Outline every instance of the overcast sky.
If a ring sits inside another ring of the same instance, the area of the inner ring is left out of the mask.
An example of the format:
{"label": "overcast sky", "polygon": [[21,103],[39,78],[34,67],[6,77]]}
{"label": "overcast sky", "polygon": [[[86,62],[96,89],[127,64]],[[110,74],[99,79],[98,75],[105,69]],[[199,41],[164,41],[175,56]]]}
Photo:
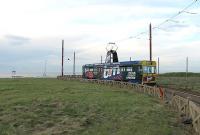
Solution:
{"label": "overcast sky", "polygon": [[[157,26],[165,20],[176,14],[187,6],[193,2],[193,0],[170,0],[166,1],[160,0],[75,0],[0,0],[0,74],[1,76],[10,74],[12,70],[16,70],[18,74],[26,73],[27,74],[42,74],[44,70],[45,60],[47,61],[47,73],[60,73],[61,65],[61,40],[65,39],[65,72],[72,72],[72,65],[73,51],[76,51],[77,59],[76,68],[77,72],[81,72],[81,65],[88,63],[95,63],[100,62],[101,55],[105,58],[107,42],[116,42],[118,46],[118,55],[120,61],[129,60],[130,56],[134,60],[142,60],[149,59],[148,33],[141,35],[137,38],[127,39],[133,37],[141,32],[148,31],[150,21],[153,27]],[[167,22],[158,29],[153,30],[153,61],[160,57],[160,72],[185,71],[185,60],[188,55],[189,59],[189,70],[192,72],[200,72],[200,23],[200,2],[198,1],[183,13],[174,19]]]}

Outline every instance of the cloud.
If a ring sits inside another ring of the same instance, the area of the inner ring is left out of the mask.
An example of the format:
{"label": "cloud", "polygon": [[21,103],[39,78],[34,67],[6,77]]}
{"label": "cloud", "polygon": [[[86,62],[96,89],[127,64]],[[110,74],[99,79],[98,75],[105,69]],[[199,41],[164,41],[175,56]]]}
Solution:
{"label": "cloud", "polygon": [[18,46],[23,45],[29,43],[31,39],[30,39],[26,37],[17,36],[13,35],[6,35],[4,38],[6,42],[10,45],[14,45]]}

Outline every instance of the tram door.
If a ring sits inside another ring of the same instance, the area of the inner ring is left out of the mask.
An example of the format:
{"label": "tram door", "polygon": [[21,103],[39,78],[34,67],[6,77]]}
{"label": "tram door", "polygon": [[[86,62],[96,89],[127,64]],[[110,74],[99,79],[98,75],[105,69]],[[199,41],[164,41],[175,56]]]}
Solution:
{"label": "tram door", "polygon": [[101,79],[103,76],[103,68],[101,67],[97,67],[97,79]]}

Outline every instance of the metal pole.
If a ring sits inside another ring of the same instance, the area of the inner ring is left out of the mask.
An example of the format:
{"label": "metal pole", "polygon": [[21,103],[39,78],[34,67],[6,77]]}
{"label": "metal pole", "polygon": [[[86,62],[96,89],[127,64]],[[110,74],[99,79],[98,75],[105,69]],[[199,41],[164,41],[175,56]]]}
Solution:
{"label": "metal pole", "polygon": [[150,61],[152,61],[152,29],[151,24],[150,22],[149,29],[149,39],[150,53]]}
{"label": "metal pole", "polygon": [[63,74],[64,70],[64,40],[62,40],[62,62],[61,75],[64,76],[64,72]]}
{"label": "metal pole", "polygon": [[101,65],[102,63],[102,55],[101,57]]}
{"label": "metal pole", "polygon": [[160,72],[160,61],[158,56],[158,76]]}
{"label": "metal pole", "polygon": [[47,60],[45,60],[44,70],[43,77],[46,77],[47,73],[46,75],[46,70]]}
{"label": "metal pole", "polygon": [[73,69],[73,75],[75,75],[75,50],[74,52],[74,56]]}
{"label": "metal pole", "polygon": [[130,56],[130,60],[131,62],[131,58]]}
{"label": "metal pole", "polygon": [[47,60],[45,60],[45,77],[46,75],[46,70],[47,64]]}
{"label": "metal pole", "polygon": [[186,81],[188,81],[188,57],[186,57]]}

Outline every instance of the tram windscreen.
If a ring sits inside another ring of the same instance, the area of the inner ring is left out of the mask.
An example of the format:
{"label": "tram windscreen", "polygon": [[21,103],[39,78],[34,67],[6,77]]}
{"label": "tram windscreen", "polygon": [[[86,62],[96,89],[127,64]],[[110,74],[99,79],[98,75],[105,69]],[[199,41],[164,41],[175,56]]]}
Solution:
{"label": "tram windscreen", "polygon": [[155,74],[156,72],[156,67],[154,66],[144,66],[143,68],[143,72],[146,73]]}

